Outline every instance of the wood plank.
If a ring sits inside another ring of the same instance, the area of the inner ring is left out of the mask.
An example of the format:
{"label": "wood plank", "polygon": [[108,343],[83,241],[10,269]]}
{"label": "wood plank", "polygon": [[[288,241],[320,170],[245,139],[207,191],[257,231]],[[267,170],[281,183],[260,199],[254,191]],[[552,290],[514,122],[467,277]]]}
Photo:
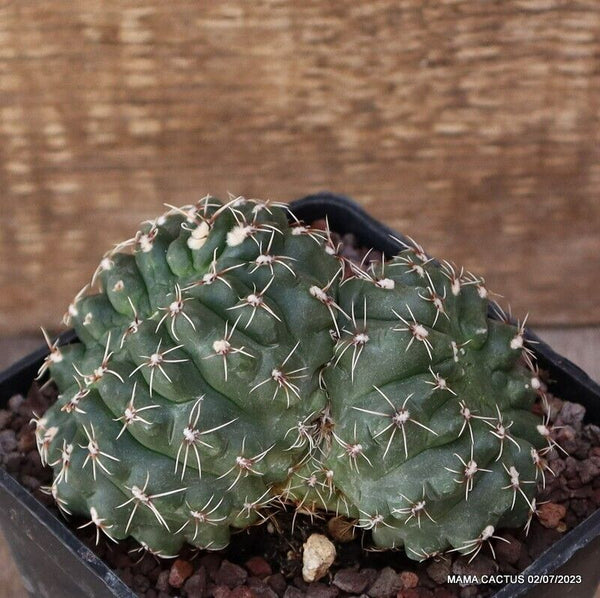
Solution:
{"label": "wood plank", "polygon": [[101,254],[113,243],[133,234],[138,222],[159,212],[163,203],[185,204],[210,192],[222,196],[228,192],[285,201],[324,188],[353,195],[376,217],[419,240],[432,254],[452,259],[479,273],[521,314],[530,311],[533,324],[600,323],[596,292],[600,285],[600,202],[597,197],[600,186],[600,7],[595,0],[511,0],[482,3],[463,0],[432,2],[379,0],[363,3],[276,0],[217,2],[117,0],[52,0],[48,2],[0,2],[0,289],[0,332],[33,330],[40,324],[56,326],[69,300],[88,278]]}

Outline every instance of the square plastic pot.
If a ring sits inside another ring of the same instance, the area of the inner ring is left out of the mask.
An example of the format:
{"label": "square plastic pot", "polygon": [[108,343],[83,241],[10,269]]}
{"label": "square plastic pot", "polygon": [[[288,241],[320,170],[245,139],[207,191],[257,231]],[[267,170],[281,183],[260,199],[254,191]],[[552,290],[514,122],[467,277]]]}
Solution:
{"label": "square plastic pot", "polygon": [[[0,525],[18,565],[27,591],[34,597],[87,598],[135,598],[134,594],[105,563],[76,538],[71,531],[4,470],[0,468]],[[592,598],[600,582],[600,510],[566,534],[538,558],[523,574],[523,582],[506,585],[496,593],[494,598],[524,597],[533,598],[551,595],[572,596],[578,598]],[[291,206],[296,217],[307,222],[326,217],[333,231],[355,234],[361,245],[372,247],[393,256],[401,247],[390,235],[403,239],[402,235],[375,220],[348,198],[328,193],[320,193],[293,202]],[[586,409],[586,421],[600,425],[600,386],[590,379],[585,372],[560,355],[528,330],[527,337],[538,342],[533,346],[541,368],[549,371],[552,392],[563,399],[582,404]],[[44,347],[17,362],[0,375],[0,407],[6,407],[9,398],[17,393],[26,394],[48,350]],[[559,585],[543,582],[544,575],[581,575],[581,584]],[[61,345],[75,340],[74,332],[68,331],[61,336]]]}

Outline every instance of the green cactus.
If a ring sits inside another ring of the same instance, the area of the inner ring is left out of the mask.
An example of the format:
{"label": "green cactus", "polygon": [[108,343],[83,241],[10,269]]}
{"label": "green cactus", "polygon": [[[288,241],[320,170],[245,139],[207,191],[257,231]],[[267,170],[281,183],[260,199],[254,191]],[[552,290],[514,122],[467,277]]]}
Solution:
{"label": "green cactus", "polygon": [[405,547],[409,557],[421,559],[450,548],[472,555],[494,536],[495,526],[527,523],[535,511],[535,480],[548,469],[543,454],[555,444],[548,426],[530,411],[541,387],[523,340],[523,328],[487,318],[488,298],[482,279],[428,259],[418,245],[410,244],[390,262],[367,268],[348,264],[333,245],[330,233],[291,222],[283,206],[235,198],[225,205],[207,197],[195,206],[173,209],[104,256],[90,283],[102,290],[92,295],[87,287],[78,295],[66,314],[81,342],[61,347],[53,345],[39,375],[49,370],[60,391],[58,402],[34,422],[41,459],[55,469],[51,491],[62,511],[87,516],[96,530],[115,540],[131,536],[158,556],[174,556],[184,543],[215,550],[228,545],[230,530],[258,523],[275,504],[293,504],[300,512],[331,511],[353,519],[358,527],[370,529],[376,547]]}

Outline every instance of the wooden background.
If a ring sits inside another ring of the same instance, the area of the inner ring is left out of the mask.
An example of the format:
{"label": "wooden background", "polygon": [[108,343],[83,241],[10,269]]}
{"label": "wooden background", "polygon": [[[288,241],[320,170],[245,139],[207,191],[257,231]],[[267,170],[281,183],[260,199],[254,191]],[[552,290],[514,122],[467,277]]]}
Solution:
{"label": "wooden background", "polygon": [[134,232],[138,222],[159,212],[163,202],[186,204],[206,194],[236,193],[286,201],[325,188],[354,196],[376,217],[419,240],[431,254],[453,259],[484,275],[518,314],[530,311],[533,324],[596,324],[600,322],[600,3],[596,0],[375,0],[356,2],[303,0],[217,1],[0,0],[0,335],[36,329],[41,323],[55,329],[68,302],[90,275],[104,250]]}

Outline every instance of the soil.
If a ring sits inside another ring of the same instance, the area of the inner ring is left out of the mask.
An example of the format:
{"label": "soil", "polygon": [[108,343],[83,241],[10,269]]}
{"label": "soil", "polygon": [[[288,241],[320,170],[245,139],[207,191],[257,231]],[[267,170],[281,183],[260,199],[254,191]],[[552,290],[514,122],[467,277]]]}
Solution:
{"label": "soil", "polygon": [[[0,464],[13,476],[116,572],[137,595],[149,598],[180,596],[191,598],[342,598],[349,596],[368,598],[470,598],[491,596],[501,585],[461,586],[446,583],[447,574],[487,575],[492,574],[515,575],[524,569],[548,547],[600,507],[600,427],[584,423],[585,409],[579,404],[562,401],[546,391],[552,419],[556,427],[555,439],[569,454],[554,449],[547,456],[553,475],[546,471],[546,487],[542,488],[540,477],[537,499],[538,513],[533,518],[528,534],[522,529],[498,529],[495,533],[509,542],[494,541],[495,560],[487,546],[472,560],[454,553],[420,563],[408,559],[402,551],[370,552],[368,531],[349,539],[343,519],[297,516],[293,525],[293,513],[286,511],[272,513],[263,524],[235,534],[228,549],[217,552],[199,551],[188,546],[176,559],[160,559],[144,551],[132,539],[114,544],[102,538],[97,546],[95,530],[77,528],[87,521],[76,517],[65,520],[44,488],[52,482],[52,469],[41,464],[30,419],[34,412],[40,416],[56,399],[57,389],[51,384],[42,390],[34,383],[27,397],[13,396],[5,409],[0,409]],[[313,532],[327,535],[335,544],[338,556],[324,579],[308,584],[302,580],[302,545]],[[351,235],[340,238],[345,256],[359,263],[368,251],[359,247]],[[372,251],[367,259],[379,261],[382,255]]]}

